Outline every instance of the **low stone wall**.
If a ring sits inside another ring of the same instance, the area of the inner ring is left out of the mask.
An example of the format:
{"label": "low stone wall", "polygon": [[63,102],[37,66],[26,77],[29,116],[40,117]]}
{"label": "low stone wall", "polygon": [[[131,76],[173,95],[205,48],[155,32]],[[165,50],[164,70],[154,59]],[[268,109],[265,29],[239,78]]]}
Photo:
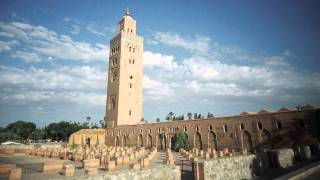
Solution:
{"label": "low stone wall", "polygon": [[119,180],[134,179],[145,180],[143,179],[150,180],[164,180],[162,179],[171,180],[180,180],[181,178],[181,173],[180,168],[179,166],[169,165],[160,165],[158,166],[153,166],[153,167],[136,170],[133,169],[129,170],[124,170],[113,172],[106,174],[101,174],[86,176],[77,177],[77,179],[81,179],[85,180],[89,179],[90,180]]}
{"label": "low stone wall", "polygon": [[9,154],[6,152],[12,151],[12,154],[26,153],[24,152],[29,149],[39,148],[56,149],[61,147],[63,145],[60,143],[38,143],[36,144],[30,144],[12,145],[0,145],[0,154]]}
{"label": "low stone wall", "polygon": [[285,148],[287,149],[280,149],[272,150],[271,153],[271,159],[272,165],[273,167],[277,167],[286,168],[292,166],[294,162],[294,153],[293,149],[289,148]]}
{"label": "low stone wall", "polygon": [[258,153],[260,154],[242,155],[217,159],[201,161],[195,163],[195,179],[197,180],[206,179],[204,180],[212,179],[219,180],[219,179],[223,180],[228,179],[228,180],[243,179],[251,179],[255,176],[261,174],[265,169],[269,167],[268,158],[267,153]]}

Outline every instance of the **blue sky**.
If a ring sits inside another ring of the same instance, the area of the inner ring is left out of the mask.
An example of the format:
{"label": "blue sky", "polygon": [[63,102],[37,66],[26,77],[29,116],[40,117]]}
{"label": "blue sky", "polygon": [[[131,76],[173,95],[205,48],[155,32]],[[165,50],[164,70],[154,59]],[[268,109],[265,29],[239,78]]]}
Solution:
{"label": "blue sky", "polygon": [[125,8],[129,7],[132,15],[137,21],[138,34],[145,36],[144,49],[144,109],[143,117],[152,123],[157,117],[163,120],[170,110],[178,115],[196,111],[205,115],[210,112],[217,116],[235,115],[243,111],[258,111],[264,107],[275,111],[283,106],[294,107],[299,104],[309,104],[320,106],[320,75],[319,70],[320,40],[320,0],[308,1],[275,1],[155,1],[76,1],[10,1],[2,0],[0,7],[0,127],[16,120],[32,121],[40,126],[61,120],[84,121],[87,116],[91,116],[93,123],[103,119],[105,112],[106,83],[109,39],[115,34],[117,24],[123,15]]}

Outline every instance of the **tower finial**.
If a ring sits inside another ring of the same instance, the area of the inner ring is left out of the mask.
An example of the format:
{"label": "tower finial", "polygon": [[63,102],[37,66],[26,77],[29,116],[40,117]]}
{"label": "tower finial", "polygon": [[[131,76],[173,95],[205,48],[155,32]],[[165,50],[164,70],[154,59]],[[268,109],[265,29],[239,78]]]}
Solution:
{"label": "tower finial", "polygon": [[129,16],[130,14],[129,8],[127,6],[126,10],[125,15]]}

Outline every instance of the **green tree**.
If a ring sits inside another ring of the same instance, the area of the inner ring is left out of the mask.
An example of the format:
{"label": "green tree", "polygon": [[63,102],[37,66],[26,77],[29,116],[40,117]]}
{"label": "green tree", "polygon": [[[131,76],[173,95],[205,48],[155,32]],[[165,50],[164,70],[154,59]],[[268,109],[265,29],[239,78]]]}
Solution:
{"label": "green tree", "polygon": [[156,118],[156,122],[160,122],[160,118]]}
{"label": "green tree", "polygon": [[33,123],[32,122],[16,121],[17,122],[10,123],[6,128],[6,132],[12,133],[17,135],[21,137],[21,139],[25,140],[29,138],[30,134],[36,129],[36,125]]}
{"label": "green tree", "polygon": [[190,112],[187,113],[188,119],[189,120],[193,119],[192,118],[192,113]]}
{"label": "green tree", "polygon": [[208,112],[207,117],[208,118],[214,118],[214,115],[212,113]]}
{"label": "green tree", "polygon": [[101,128],[106,128],[105,121],[104,120],[100,120],[99,123]]}
{"label": "green tree", "polygon": [[73,133],[81,129],[86,128],[89,126],[85,123],[82,124],[74,122],[73,123],[65,121],[62,121],[58,123],[53,123],[49,124],[46,128],[46,132],[47,132],[49,138],[59,141],[61,140],[66,141],[67,141],[69,136]]}
{"label": "green tree", "polygon": [[166,118],[167,121],[172,121],[175,114],[173,112],[169,112]]}
{"label": "green tree", "polygon": [[196,113],[194,113],[194,119],[197,119],[198,118],[198,114]]}
{"label": "green tree", "polygon": [[188,150],[189,149],[189,145],[187,137],[185,133],[183,132],[180,132],[176,133],[176,134],[173,139],[173,148],[176,152],[177,151],[181,148]]}
{"label": "green tree", "polygon": [[184,115],[182,113],[181,120],[184,120]]}
{"label": "green tree", "polygon": [[30,138],[33,140],[42,140],[47,138],[47,134],[45,130],[46,129],[36,129],[31,133]]}

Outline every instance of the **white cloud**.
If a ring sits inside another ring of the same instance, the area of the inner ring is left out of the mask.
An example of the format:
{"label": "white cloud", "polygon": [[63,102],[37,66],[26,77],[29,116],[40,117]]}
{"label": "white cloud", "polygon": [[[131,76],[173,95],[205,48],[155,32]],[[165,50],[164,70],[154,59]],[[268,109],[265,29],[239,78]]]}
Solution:
{"label": "white cloud", "polygon": [[208,53],[210,46],[211,39],[209,37],[197,35],[194,37],[187,37],[185,38],[179,35],[179,34],[167,32],[157,32],[153,34],[155,40],[164,44],[175,47],[180,47],[185,49],[190,50],[193,52],[204,53]]}
{"label": "white cloud", "polygon": [[31,51],[35,51],[35,52],[45,56],[50,56],[58,59],[69,60],[78,60],[86,62],[93,61],[105,61],[108,56],[108,47],[105,45],[97,45],[84,42],[78,42],[73,40],[68,36],[64,35],[60,35],[53,31],[51,31],[46,28],[42,26],[34,26],[29,24],[16,22],[6,23],[0,22],[0,28],[1,32],[8,34],[10,36],[12,35],[15,40],[20,42]]}
{"label": "white cloud", "polygon": [[105,33],[96,29],[98,29],[96,26],[92,25],[88,25],[86,28],[86,30],[96,35],[101,36],[105,36]]}
{"label": "white cloud", "polygon": [[88,66],[64,67],[53,69],[38,69],[33,67],[25,70],[17,68],[12,68],[4,66],[0,66],[0,73],[1,77],[0,82],[1,86],[0,91],[1,95],[0,98],[10,104],[12,102],[19,101],[19,103],[28,104],[35,102],[43,101],[49,103],[65,103],[72,102],[79,106],[98,105],[102,106],[105,102],[105,99],[96,99],[99,97],[105,96],[106,80],[106,73],[101,69]]}
{"label": "white cloud", "polygon": [[5,42],[0,40],[0,52],[4,51],[8,51],[11,50],[13,46],[19,45],[19,44],[18,42],[14,40]]}
{"label": "white cloud", "polygon": [[16,51],[15,53],[11,55],[11,57],[21,59],[26,62],[29,63],[36,63],[41,61],[39,57],[36,53],[32,52],[28,52]]}
{"label": "white cloud", "polygon": [[[177,102],[183,99],[209,99],[221,97],[229,98],[233,97],[242,99],[251,98],[261,99],[266,98],[272,99],[275,97],[287,97],[289,93],[292,100],[304,97],[314,97],[319,95],[320,89],[320,74],[305,74],[302,72],[296,71],[289,66],[285,68],[274,68],[273,66],[261,65],[250,66],[230,64],[226,64],[209,57],[195,56],[179,61],[175,60],[173,56],[164,55],[159,53],[146,52],[144,56],[145,60],[144,72],[146,77],[144,80],[148,85],[144,88],[152,87],[152,93],[148,94],[160,101],[169,99]],[[304,94],[304,91],[313,92],[309,94]]]}
{"label": "white cloud", "polygon": [[177,62],[174,62],[174,58],[173,56],[169,56],[163,55],[159,53],[151,53],[153,52],[146,51],[145,53],[144,51],[143,62],[144,66],[151,67],[161,68],[165,70],[171,71],[175,70],[178,66]]}
{"label": "white cloud", "polygon": [[72,25],[72,29],[71,33],[73,34],[77,34],[75,35],[79,34],[81,29],[80,28],[78,25]]}

